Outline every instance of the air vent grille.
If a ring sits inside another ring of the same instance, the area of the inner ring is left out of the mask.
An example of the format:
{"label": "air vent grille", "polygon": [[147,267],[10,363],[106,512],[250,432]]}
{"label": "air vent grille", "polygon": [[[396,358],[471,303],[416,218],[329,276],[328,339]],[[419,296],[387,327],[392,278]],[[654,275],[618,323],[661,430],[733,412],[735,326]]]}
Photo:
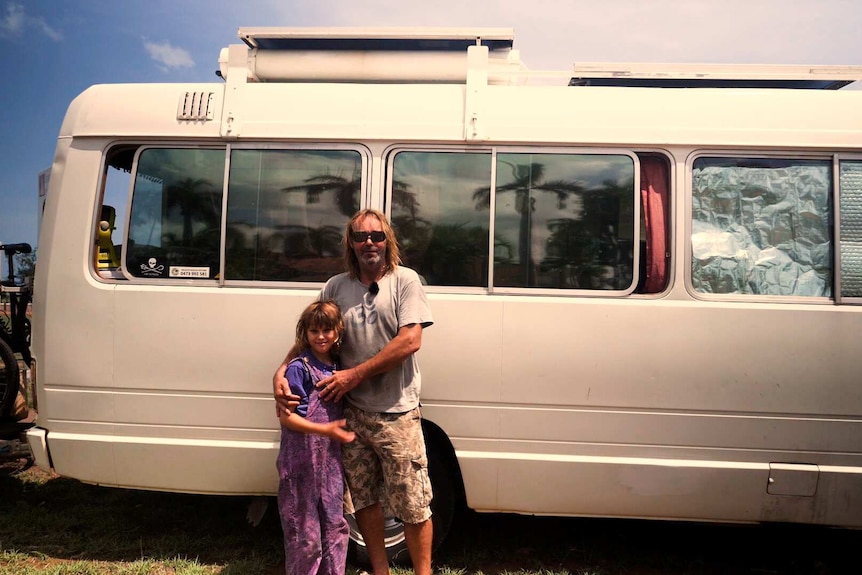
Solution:
{"label": "air vent grille", "polygon": [[213,119],[213,104],[214,92],[187,92],[180,96],[177,114],[177,120],[194,121],[207,121]]}

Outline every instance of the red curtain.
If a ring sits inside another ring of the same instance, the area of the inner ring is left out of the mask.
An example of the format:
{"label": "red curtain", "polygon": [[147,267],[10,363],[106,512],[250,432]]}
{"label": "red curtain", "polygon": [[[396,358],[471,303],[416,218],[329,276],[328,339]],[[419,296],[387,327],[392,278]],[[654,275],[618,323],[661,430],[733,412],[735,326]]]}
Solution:
{"label": "red curtain", "polygon": [[669,169],[667,163],[663,158],[646,156],[640,158],[641,176],[640,182],[641,188],[642,207],[644,215],[646,242],[646,276],[643,290],[647,293],[655,293],[660,292],[665,288],[667,281],[667,248],[666,244],[667,234],[666,224],[667,212]]}

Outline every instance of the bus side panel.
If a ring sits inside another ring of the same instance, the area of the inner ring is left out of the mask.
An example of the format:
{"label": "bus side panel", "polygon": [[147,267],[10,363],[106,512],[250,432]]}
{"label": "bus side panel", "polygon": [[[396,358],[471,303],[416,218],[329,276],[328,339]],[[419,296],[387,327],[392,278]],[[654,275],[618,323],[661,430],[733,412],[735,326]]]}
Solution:
{"label": "bus side panel", "polygon": [[[817,305],[683,302],[675,301],[521,298],[502,297],[482,322],[503,327],[501,383],[490,369],[474,368],[475,355],[456,351],[475,347],[473,328],[467,329],[456,302],[432,300],[438,325],[427,332],[422,359],[424,415],[448,433],[458,455],[469,505],[478,509],[560,514],[738,521],[781,520],[860,526],[862,513],[829,504],[833,497],[854,498],[862,469],[860,407],[852,376],[862,368],[852,343],[862,337],[862,323],[856,309]],[[777,495],[768,493],[771,464],[790,463],[812,467],[812,481],[824,480],[811,495],[803,490]],[[457,373],[470,373],[464,402],[451,400],[457,396],[448,381]],[[445,345],[449,350],[444,357],[435,354]]]}
{"label": "bus side panel", "polygon": [[[99,283],[90,274],[91,265],[88,259],[95,238],[89,236],[89,226],[82,226],[80,222],[92,222],[102,152],[97,142],[89,142],[60,140],[58,147],[45,211],[35,286],[34,304],[33,349],[39,363],[39,424],[53,430],[63,431],[67,419],[80,419],[82,410],[88,414],[99,413],[104,421],[112,421],[113,407],[109,399],[86,394],[92,388],[111,384],[113,376],[114,309],[113,300],[113,286]],[[84,394],[73,402],[61,394],[71,390]],[[104,432],[105,425],[89,426],[92,432]]]}
{"label": "bus side panel", "polygon": [[[272,395],[272,372],[294,341],[293,319],[317,295],[317,290],[258,290],[206,288],[166,289],[162,287],[121,284],[116,289],[117,313],[113,348],[114,374],[89,381],[85,389],[57,384],[48,392],[53,411],[63,414],[63,421],[48,421],[50,450],[56,471],[89,482],[147,489],[207,493],[274,494],[278,485],[275,465],[280,433]],[[107,413],[83,405],[111,406]]]}
{"label": "bus side panel", "polygon": [[739,462],[693,462],[664,460],[595,458],[569,459],[549,457],[528,460],[523,454],[507,453],[490,454],[478,452],[459,451],[460,468],[468,489],[468,505],[478,511],[505,511],[535,514],[736,522],[790,522],[860,528],[862,524],[859,513],[862,502],[862,474],[859,469],[819,468],[816,496],[791,496],[768,493],[769,465],[756,465]]}

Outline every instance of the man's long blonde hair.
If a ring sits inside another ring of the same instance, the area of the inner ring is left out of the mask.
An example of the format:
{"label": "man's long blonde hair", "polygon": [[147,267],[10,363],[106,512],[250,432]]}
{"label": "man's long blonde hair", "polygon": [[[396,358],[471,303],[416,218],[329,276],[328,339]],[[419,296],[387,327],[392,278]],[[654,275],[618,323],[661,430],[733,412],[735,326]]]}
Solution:
{"label": "man's long blonde hair", "polygon": [[386,236],[386,248],[385,269],[387,273],[392,271],[401,264],[400,249],[394,230],[383,213],[373,209],[365,209],[356,213],[347,223],[343,239],[345,267],[351,277],[356,278],[360,276],[359,261],[353,249],[351,235],[355,223],[359,220],[371,215],[379,221]]}

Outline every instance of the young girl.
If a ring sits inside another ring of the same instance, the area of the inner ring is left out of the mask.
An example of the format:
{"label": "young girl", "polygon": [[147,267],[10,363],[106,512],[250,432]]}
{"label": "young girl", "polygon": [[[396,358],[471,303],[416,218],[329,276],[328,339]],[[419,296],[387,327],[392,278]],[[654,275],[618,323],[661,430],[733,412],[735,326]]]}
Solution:
{"label": "young girl", "polygon": [[344,429],[341,402],[319,401],[315,383],[335,372],[338,344],[343,332],[343,324],[338,306],[332,301],[312,303],[301,315],[296,328],[296,349],[300,354],[287,365],[286,374],[291,392],[301,397],[300,403],[293,415],[281,413],[279,417],[282,428],[280,449],[277,461],[279,477],[278,503],[285,543],[285,570],[287,575],[344,575],[349,528],[344,516],[344,488],[340,444],[354,440],[354,433]]}

